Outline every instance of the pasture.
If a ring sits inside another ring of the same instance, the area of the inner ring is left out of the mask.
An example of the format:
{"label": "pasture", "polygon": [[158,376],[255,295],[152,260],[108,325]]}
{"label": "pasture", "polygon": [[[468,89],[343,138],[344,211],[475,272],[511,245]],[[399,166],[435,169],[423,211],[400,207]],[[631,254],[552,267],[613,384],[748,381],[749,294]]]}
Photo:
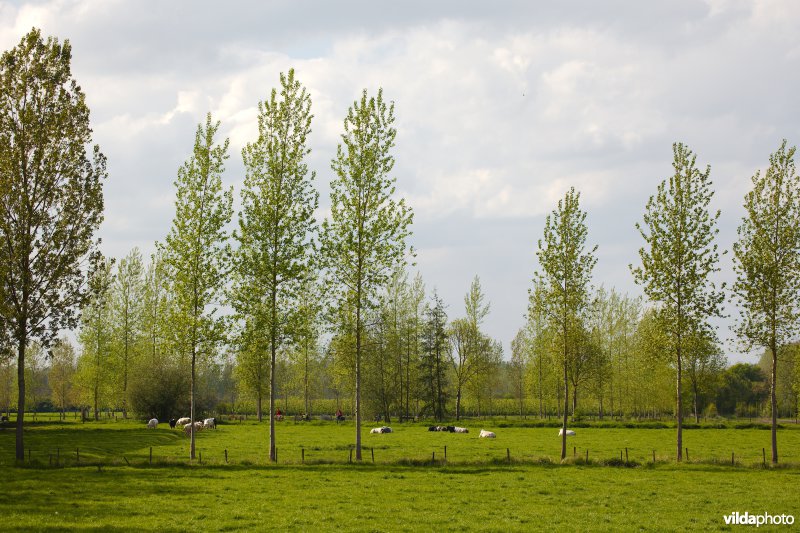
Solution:
{"label": "pasture", "polygon": [[[566,465],[558,465],[559,439],[555,428],[503,427],[503,421],[466,421],[470,434],[434,433],[421,424],[394,424],[394,434],[369,435],[370,425],[364,425],[364,463],[349,464],[354,424],[316,421],[296,424],[289,420],[277,424],[278,465],[266,461],[267,425],[249,421],[226,423],[197,435],[197,449],[203,460],[188,464],[188,438],[164,424],[151,431],[140,421],[63,422],[47,421],[40,416],[25,433],[31,459],[24,467],[13,467],[14,430],[0,431],[0,472],[4,480],[0,503],[5,510],[2,529],[60,529],[213,530],[258,529],[395,531],[399,530],[466,529],[517,531],[558,527],[574,529],[724,529],[723,515],[736,511],[800,514],[794,487],[800,482],[800,431],[789,425],[778,433],[783,468],[761,468],[761,448],[770,446],[768,429],[689,429],[683,434],[691,461],[678,465],[673,462],[674,429],[580,428],[567,441],[577,449]],[[497,432],[497,439],[477,439],[481,427]],[[630,467],[618,460],[627,445]]]}

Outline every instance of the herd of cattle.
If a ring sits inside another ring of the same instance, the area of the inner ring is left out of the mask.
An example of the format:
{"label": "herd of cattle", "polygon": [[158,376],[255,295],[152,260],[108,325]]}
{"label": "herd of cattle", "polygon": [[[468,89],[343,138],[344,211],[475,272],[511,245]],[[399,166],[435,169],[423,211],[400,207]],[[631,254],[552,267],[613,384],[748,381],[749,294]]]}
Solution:
{"label": "herd of cattle", "polygon": [[[192,424],[190,418],[186,417],[178,419],[174,419],[169,420],[169,425],[172,430],[178,426],[182,427],[186,435],[191,436],[192,428],[194,425],[194,431],[198,432],[205,429],[216,429],[216,417],[208,418],[202,421],[198,420]],[[159,423],[157,419],[153,418],[148,421],[147,428],[152,429],[156,429]]]}
{"label": "herd of cattle", "polygon": [[[190,418],[185,417],[178,419],[171,419],[168,423],[173,430],[176,426],[181,426],[187,436],[191,436],[192,426]],[[469,433],[467,428],[455,426],[430,426],[427,431],[434,432]],[[216,429],[216,418],[211,417],[204,420],[194,422],[194,431],[197,432],[206,429]],[[370,434],[376,434],[393,433],[392,428],[387,426],[370,429]],[[495,432],[480,429],[479,438],[496,438]],[[154,418],[148,421],[147,426],[150,429],[155,429],[158,424],[158,420]],[[574,436],[576,431],[570,430],[565,433],[569,436]],[[563,435],[563,428],[559,430],[559,436]]]}

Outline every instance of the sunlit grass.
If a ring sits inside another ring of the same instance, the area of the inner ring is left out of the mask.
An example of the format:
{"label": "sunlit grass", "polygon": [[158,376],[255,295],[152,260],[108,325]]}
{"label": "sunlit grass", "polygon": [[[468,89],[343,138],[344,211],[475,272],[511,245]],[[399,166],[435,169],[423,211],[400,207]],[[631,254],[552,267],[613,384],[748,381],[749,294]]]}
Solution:
{"label": "sunlit grass", "polygon": [[[393,434],[371,435],[365,425],[363,463],[349,464],[354,434],[354,424],[317,421],[309,423],[280,422],[277,427],[278,465],[267,461],[267,425],[251,421],[226,423],[197,435],[197,450],[203,461],[188,462],[188,438],[164,424],[149,431],[143,422],[107,419],[100,422],[36,423],[27,428],[25,437],[32,459],[22,467],[14,467],[14,428],[0,431],[0,475],[4,476],[0,502],[4,511],[2,529],[253,530],[352,530],[356,531],[463,530],[525,531],[560,528],[583,530],[694,530],[724,529],[723,515],[733,512],[798,513],[794,488],[800,480],[800,468],[752,468],[761,463],[761,449],[769,446],[769,431],[757,429],[691,429],[683,435],[690,454],[690,463],[674,464],[674,429],[576,428],[577,435],[569,438],[570,452],[567,463],[561,466],[559,430],[552,428],[503,427],[503,421],[466,421],[470,434],[430,433],[424,424],[395,424]],[[800,463],[800,431],[787,427],[778,433],[782,463]],[[477,438],[481,427],[497,432],[497,440]],[[620,453],[627,445],[629,462],[620,461]],[[736,452],[736,467],[730,466],[730,450]]]}

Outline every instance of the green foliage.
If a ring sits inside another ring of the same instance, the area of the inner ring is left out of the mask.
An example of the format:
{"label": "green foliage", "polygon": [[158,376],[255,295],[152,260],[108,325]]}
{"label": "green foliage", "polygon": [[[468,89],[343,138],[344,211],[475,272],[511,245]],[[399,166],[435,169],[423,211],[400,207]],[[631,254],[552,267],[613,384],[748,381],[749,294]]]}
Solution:
{"label": "green foliage", "polygon": [[636,283],[642,286],[646,296],[657,305],[657,318],[666,334],[667,345],[674,356],[676,367],[677,452],[679,460],[682,455],[682,363],[690,336],[710,332],[708,318],[722,315],[721,307],[724,297],[722,290],[717,290],[710,276],[718,270],[719,254],[713,241],[718,232],[716,225],[720,212],[710,215],[709,205],[713,196],[710,178],[710,166],[703,172],[696,168],[696,156],[682,143],[674,143],[673,176],[659,184],[656,195],[648,200],[642,224],[635,224],[647,245],[639,250],[642,266],[631,267]]}
{"label": "green foliage", "polygon": [[544,239],[538,241],[537,255],[542,271],[536,273],[535,282],[541,286],[541,297],[535,301],[548,321],[549,325],[555,329],[561,351],[560,361],[564,371],[564,408],[563,417],[562,460],[566,455],[566,430],[569,393],[568,376],[571,365],[575,376],[575,368],[581,355],[578,338],[581,327],[581,314],[587,306],[592,272],[597,260],[594,255],[598,246],[586,251],[586,240],[588,229],[585,220],[587,215],[579,206],[580,194],[571,187],[563,199],[559,201],[556,209],[545,218]]}
{"label": "green foliage", "polygon": [[430,304],[426,306],[424,314],[424,322],[422,327],[420,364],[421,396],[425,405],[423,412],[431,414],[436,421],[443,421],[446,415],[447,387],[447,364],[450,347],[447,335],[447,317],[443,301],[434,289]]}
{"label": "green foliage", "polygon": [[[209,112],[204,123],[197,127],[192,157],[179,169],[176,182],[176,213],[165,244],[160,245],[172,300],[170,322],[172,349],[179,354],[181,363],[191,362],[190,391],[191,403],[190,418],[195,418],[195,381],[197,360],[208,360],[216,355],[217,346],[224,338],[224,325],[210,306],[219,302],[229,258],[226,227],[232,216],[232,188],[224,191],[221,180],[229,142],[227,138],[221,146],[214,139],[221,123],[213,121]],[[195,458],[195,437],[191,432],[190,457]]]}
{"label": "green foliage", "polygon": [[406,240],[409,236],[413,216],[404,199],[395,200],[395,178],[390,176],[395,162],[391,152],[395,142],[394,103],[387,105],[383,99],[383,90],[379,89],[377,97],[369,97],[365,88],[360,99],[351,106],[344,121],[344,132],[331,166],[336,176],[331,182],[331,215],[322,225],[321,257],[328,276],[330,291],[339,308],[351,308],[354,314],[352,337],[355,347],[356,455],[361,460],[360,425],[361,421],[360,392],[362,345],[365,311],[375,307],[378,290],[384,285],[391,275],[404,265],[408,254]]}
{"label": "green foliage", "polygon": [[484,303],[485,297],[482,291],[479,278],[475,276],[469,290],[464,299],[466,316],[452,321],[448,329],[448,337],[451,344],[449,355],[453,369],[456,400],[456,420],[459,420],[461,413],[461,400],[465,387],[472,381],[491,374],[492,340],[481,331],[481,326],[490,309],[490,303]]}
{"label": "green foliage", "polygon": [[[746,348],[763,347],[770,350],[772,358],[770,402],[773,428],[777,425],[777,369],[779,352],[800,333],[800,210],[800,180],[794,164],[795,147],[788,148],[785,139],[778,150],[770,156],[770,166],[763,175],[758,172],[752,177],[753,189],[746,195],[744,206],[747,212],[738,230],[739,237],[734,246],[734,269],[738,277],[733,287],[741,313],[736,329]],[[777,464],[778,458],[776,433],[773,429],[772,462]]]}
{"label": "green foliage", "polygon": [[115,279],[113,272],[114,260],[101,257],[93,261],[89,277],[90,299],[83,311],[78,337],[82,350],[78,361],[77,380],[79,385],[81,405],[93,407],[95,421],[99,419],[101,408],[112,405],[114,368],[112,349],[113,329],[111,317],[111,296],[110,289]]}
{"label": "green foliage", "polygon": [[0,327],[0,341],[12,338],[18,354],[19,419],[17,430],[17,458],[21,460],[24,452],[22,428],[25,406],[25,350],[30,340],[36,339],[46,348],[62,329],[76,328],[78,321],[78,308],[85,300],[83,261],[94,252],[97,244],[93,237],[103,218],[102,180],[106,177],[106,159],[95,145],[90,155],[86,149],[91,143],[91,130],[85,96],[71,74],[71,46],[67,40],[62,45],[53,36],[43,40],[40,30],[32,29],[15,48],[3,53],[0,59],[0,162],[0,200],[3,214],[0,218],[0,268],[3,309]]}
{"label": "green foliage", "polygon": [[113,348],[115,359],[115,372],[118,377],[115,396],[123,411],[123,417],[127,417],[128,395],[128,384],[131,373],[136,369],[142,349],[144,304],[145,298],[144,266],[139,248],[134,248],[119,264],[115,281],[111,289],[111,310],[113,326]]}
{"label": "green foliage", "polygon": [[[301,332],[292,332],[293,323],[305,321],[296,311],[304,280],[310,278],[311,238],[315,230],[314,212],[318,205],[318,194],[313,187],[314,173],[309,177],[305,157],[311,152],[306,144],[311,128],[311,100],[305,88],[295,78],[294,70],[290,69],[288,75],[280,74],[280,99],[276,88],[272,90],[269,100],[259,103],[258,139],[244,148],[242,152],[246,171],[237,237],[239,244],[236,256],[236,281],[231,300],[239,316],[259,324],[248,331],[250,349],[240,353],[241,357],[255,357],[251,365],[260,369],[264,352],[268,352],[270,414],[274,412],[276,391],[275,378],[276,354],[291,341],[300,342]],[[274,458],[275,438],[274,419],[270,415],[270,455]]]}

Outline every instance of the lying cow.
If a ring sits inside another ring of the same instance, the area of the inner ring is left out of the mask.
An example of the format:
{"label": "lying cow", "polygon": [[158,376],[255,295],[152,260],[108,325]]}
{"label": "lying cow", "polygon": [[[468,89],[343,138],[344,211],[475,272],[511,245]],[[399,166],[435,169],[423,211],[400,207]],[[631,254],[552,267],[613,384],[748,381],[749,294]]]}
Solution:
{"label": "lying cow", "polygon": [[151,419],[147,422],[147,428],[150,429],[156,429],[156,428],[158,424],[158,420],[155,418]]}
{"label": "lying cow", "polygon": [[[569,430],[569,428],[566,432],[566,435],[569,436],[575,436],[576,434],[574,430]],[[560,428],[558,435],[561,436],[563,436],[564,430],[563,428]]]}
{"label": "lying cow", "polygon": [[468,429],[463,427],[454,427],[454,432],[457,433],[468,433]]}
{"label": "lying cow", "polygon": [[208,418],[203,421],[203,424],[205,429],[216,429],[216,420],[213,416],[212,418]]}
{"label": "lying cow", "polygon": [[371,434],[375,434],[392,433],[393,431],[391,427],[385,426],[383,426],[379,428],[373,428],[370,432]]}
{"label": "lying cow", "polygon": [[481,429],[479,436],[479,438],[496,438],[496,434],[493,432]]}
{"label": "lying cow", "polygon": [[183,418],[179,418],[176,422],[176,426],[177,425],[183,426],[191,422],[190,418],[186,417],[181,417]]}

